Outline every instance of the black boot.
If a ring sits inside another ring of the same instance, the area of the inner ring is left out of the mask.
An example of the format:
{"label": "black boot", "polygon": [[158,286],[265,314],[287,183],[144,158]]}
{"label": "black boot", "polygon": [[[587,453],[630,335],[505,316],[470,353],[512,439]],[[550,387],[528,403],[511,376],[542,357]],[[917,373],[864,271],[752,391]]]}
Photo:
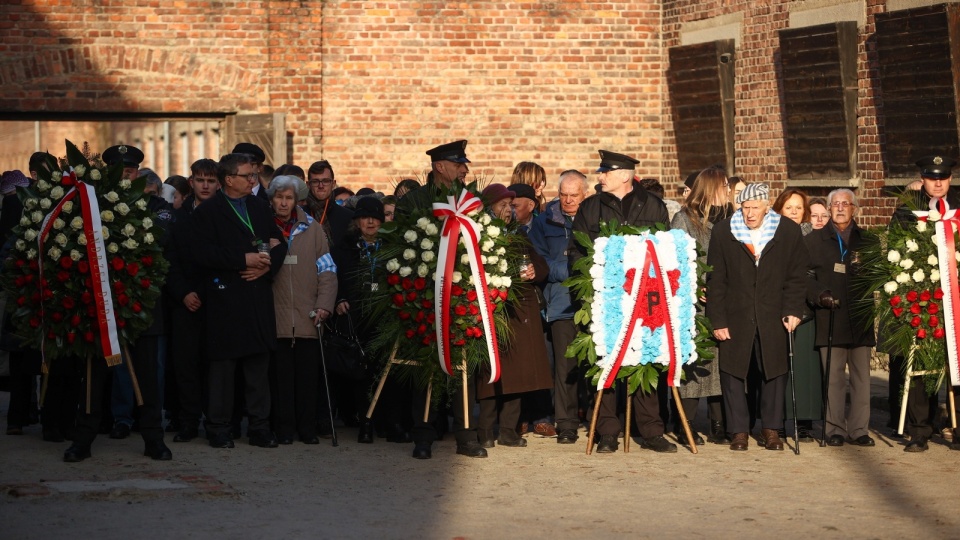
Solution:
{"label": "black boot", "polygon": [[373,427],[373,423],[369,420],[365,420],[359,425],[358,439],[358,443],[368,444],[372,444],[374,442]]}
{"label": "black boot", "polygon": [[[706,444],[700,435],[693,427],[691,422],[687,420],[687,425],[689,426],[693,439],[696,445],[700,446]],[[676,434],[679,443],[683,445],[690,445],[687,439],[685,429],[684,431],[679,425]]]}
{"label": "black boot", "polygon": [[732,441],[726,432],[722,421],[714,420],[711,423],[711,429],[707,440],[714,444],[728,445],[732,443]]}

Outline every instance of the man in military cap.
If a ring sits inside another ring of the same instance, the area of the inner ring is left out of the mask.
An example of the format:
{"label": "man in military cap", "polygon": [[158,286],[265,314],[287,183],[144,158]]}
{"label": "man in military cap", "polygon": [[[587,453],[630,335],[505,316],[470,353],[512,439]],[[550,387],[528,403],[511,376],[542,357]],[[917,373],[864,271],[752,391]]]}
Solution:
{"label": "man in military cap", "polygon": [[465,156],[465,151],[468,141],[461,140],[440,145],[427,151],[426,154],[431,157],[431,171],[428,179],[433,181],[442,186],[449,187],[455,180],[464,181],[469,170],[467,165],[471,161]]}
{"label": "man in military cap", "polygon": [[[960,189],[951,186],[952,169],[957,163],[955,159],[941,154],[926,156],[917,161],[916,165],[920,170],[921,190],[915,194],[911,205],[903,204],[896,209],[891,221],[891,226],[895,223],[904,228],[914,225],[918,219],[912,210],[928,210],[931,199],[939,198],[944,200],[949,209],[960,209]],[[927,442],[933,432],[931,421],[932,414],[936,411],[937,396],[927,396],[922,376],[912,379],[908,393],[906,427],[911,440],[904,449],[907,452],[922,452],[928,449]],[[891,352],[890,363],[891,380],[897,375],[898,380],[891,384],[891,402],[895,391],[898,397],[904,380],[902,374],[905,370],[905,359],[902,355]],[[960,449],[960,440],[958,430],[954,430],[952,449]],[[895,382],[899,383],[894,390]]]}
{"label": "man in military cap", "polygon": [[123,163],[123,178],[130,180],[136,179],[138,176],[139,168],[144,159],[144,155],[142,151],[134,146],[124,145],[116,145],[110,147],[103,152],[101,157],[107,165],[112,165],[119,163]]}
{"label": "man in military cap", "polygon": [[252,193],[257,196],[265,200],[269,201],[266,191],[269,179],[265,176],[264,171],[266,156],[262,148],[255,144],[248,142],[242,142],[235,145],[231,153],[236,154],[246,154],[252,156],[256,169],[256,179]]}
{"label": "man in military cap", "polygon": [[[596,172],[599,173],[597,193],[582,201],[573,222],[573,231],[586,233],[594,241],[599,235],[601,222],[615,221],[619,223],[643,227],[653,227],[659,224],[669,227],[668,213],[664,204],[660,199],[648,193],[634,181],[635,166],[639,161],[629,156],[605,150],[599,150],[601,162]],[[634,401],[634,416],[644,448],[659,452],[676,452],[678,448],[663,437],[664,425],[660,415],[659,399],[656,391],[646,392],[639,390],[631,397]],[[617,415],[615,391],[611,389],[603,392],[596,432],[599,436],[597,453],[613,453],[619,448],[617,438],[622,428]],[[571,235],[568,259],[571,268],[582,257],[586,255],[586,250]]]}

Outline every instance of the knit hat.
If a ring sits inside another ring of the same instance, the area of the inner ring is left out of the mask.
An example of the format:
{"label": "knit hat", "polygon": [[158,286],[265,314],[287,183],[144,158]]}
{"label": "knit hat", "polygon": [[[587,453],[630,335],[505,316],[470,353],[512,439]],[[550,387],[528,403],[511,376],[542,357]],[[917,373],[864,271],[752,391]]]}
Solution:
{"label": "knit hat", "polygon": [[740,204],[746,201],[755,200],[769,200],[769,187],[767,183],[761,182],[755,183],[747,184],[741,192],[736,196],[736,203]]}
{"label": "knit hat", "polygon": [[385,221],[384,208],[382,203],[376,197],[370,196],[360,198],[357,202],[353,215],[354,219],[365,217],[370,217],[378,219],[382,222]]}
{"label": "knit hat", "polygon": [[505,186],[498,183],[494,183],[489,185],[483,190],[481,195],[483,200],[486,205],[491,206],[500,201],[507,198],[513,198],[517,195]]}
{"label": "knit hat", "polygon": [[533,201],[536,206],[539,206],[539,202],[536,196],[536,192],[531,185],[517,183],[519,184],[512,184],[507,188],[515,194],[515,198],[525,198]]}
{"label": "knit hat", "polygon": [[30,182],[29,178],[24,175],[20,170],[12,170],[3,172],[0,178],[0,194],[7,194],[15,191],[16,187],[27,187]]}

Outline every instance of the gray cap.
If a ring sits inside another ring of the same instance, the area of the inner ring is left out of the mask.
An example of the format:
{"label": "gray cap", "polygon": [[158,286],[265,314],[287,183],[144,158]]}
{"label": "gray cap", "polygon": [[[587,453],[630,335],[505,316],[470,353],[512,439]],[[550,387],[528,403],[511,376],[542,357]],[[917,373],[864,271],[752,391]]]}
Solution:
{"label": "gray cap", "polygon": [[767,183],[761,182],[755,183],[747,184],[741,192],[736,197],[736,203],[740,204],[746,201],[755,200],[769,200],[769,187]]}

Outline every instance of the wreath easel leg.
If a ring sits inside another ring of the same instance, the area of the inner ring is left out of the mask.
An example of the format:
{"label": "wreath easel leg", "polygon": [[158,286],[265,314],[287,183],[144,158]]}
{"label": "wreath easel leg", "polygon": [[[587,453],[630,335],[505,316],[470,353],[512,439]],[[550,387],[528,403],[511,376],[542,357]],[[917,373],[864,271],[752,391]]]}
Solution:
{"label": "wreath easel leg", "polygon": [[587,442],[586,455],[591,455],[594,442],[594,438],[596,429],[596,425],[598,417],[600,404],[604,390],[598,390],[596,396],[593,413],[588,435]]}
{"label": "wreath easel leg", "polygon": [[395,359],[398,343],[396,343],[388,360],[386,367],[380,377],[378,384],[367,411],[366,416],[367,419],[371,419],[380,396],[388,376],[393,364],[396,363]]}
{"label": "wreath easel leg", "polygon": [[[951,384],[948,388],[948,397],[949,407],[951,419],[951,426],[955,431],[957,427],[956,409],[955,398],[954,390]],[[955,443],[960,443],[960,441],[952,441]]]}
{"label": "wreath easel leg", "polygon": [[91,386],[92,364],[92,358],[88,354],[86,362],[86,379],[85,406],[85,412],[87,415],[91,414]]}
{"label": "wreath easel leg", "polygon": [[672,391],[682,425],[692,453],[697,454],[698,450],[695,442],[682,405],[677,386],[672,386]]}
{"label": "wreath easel leg", "polygon": [[464,358],[461,366],[462,376],[461,380],[463,387],[463,407],[464,429],[470,429],[470,415],[468,383],[467,364],[466,357],[464,352]]}
{"label": "wreath easel leg", "polygon": [[38,404],[39,408],[42,409],[44,405],[45,401],[45,397],[47,392],[49,379],[49,367],[45,360],[41,364],[41,368],[42,378],[41,387]]}
{"label": "wreath easel leg", "polygon": [[626,405],[624,445],[624,453],[629,453],[630,449],[631,435],[631,431],[632,395],[628,393]]}
{"label": "wreath easel leg", "polygon": [[132,362],[132,358],[128,346],[124,343],[123,349],[129,373],[131,377],[132,384],[136,399],[137,406],[143,406],[143,400],[137,377]]}

